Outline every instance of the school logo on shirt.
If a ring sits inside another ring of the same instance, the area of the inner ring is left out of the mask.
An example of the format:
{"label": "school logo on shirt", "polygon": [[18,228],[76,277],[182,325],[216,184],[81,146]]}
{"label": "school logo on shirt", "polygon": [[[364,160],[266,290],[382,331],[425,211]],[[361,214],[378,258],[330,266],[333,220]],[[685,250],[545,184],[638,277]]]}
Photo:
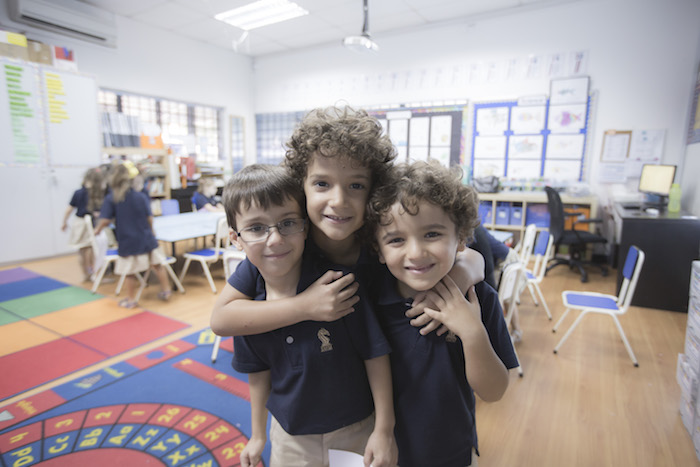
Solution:
{"label": "school logo on shirt", "polygon": [[318,338],[321,342],[321,352],[324,352],[334,350],[330,340],[330,333],[326,328],[321,328],[317,333]]}
{"label": "school logo on shirt", "polygon": [[455,343],[457,340],[456,334],[454,332],[450,331],[448,331],[448,333],[446,337],[446,341],[451,343]]}

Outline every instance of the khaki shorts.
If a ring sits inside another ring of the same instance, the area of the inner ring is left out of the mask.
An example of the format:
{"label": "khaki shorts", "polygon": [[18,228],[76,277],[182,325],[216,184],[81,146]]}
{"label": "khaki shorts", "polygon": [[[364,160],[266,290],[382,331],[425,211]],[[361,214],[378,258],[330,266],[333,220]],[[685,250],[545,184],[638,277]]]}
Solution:
{"label": "khaki shorts", "polygon": [[151,266],[165,264],[167,259],[159,246],[157,248],[146,254],[135,255],[124,257],[118,257],[115,264],[115,274],[120,275],[124,274],[129,275],[139,273],[148,270]]}
{"label": "khaki shorts", "polygon": [[315,435],[290,435],[284,430],[276,419],[272,417],[270,432],[271,452],[270,467],[329,467],[328,453],[328,449],[337,449],[354,452],[363,456],[366,444],[374,428],[375,415],[373,414],[364,420],[328,433]]}
{"label": "khaki shorts", "polygon": [[69,245],[76,248],[91,247],[91,241],[89,233],[85,222],[83,218],[74,217],[71,223],[70,230],[69,241]]}

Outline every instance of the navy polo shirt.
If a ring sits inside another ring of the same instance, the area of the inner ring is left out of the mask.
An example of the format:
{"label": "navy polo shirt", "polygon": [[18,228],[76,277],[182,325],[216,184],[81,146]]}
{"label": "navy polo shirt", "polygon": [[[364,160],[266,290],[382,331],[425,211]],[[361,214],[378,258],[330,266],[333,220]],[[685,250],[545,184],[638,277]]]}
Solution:
{"label": "navy polo shirt", "polygon": [[89,214],[87,208],[89,196],[87,188],[83,187],[75,191],[70,201],[69,205],[76,208],[76,216],[81,218],[88,214]]}
{"label": "navy polo shirt", "polygon": [[[460,339],[455,336],[439,336],[434,332],[426,336],[421,336],[418,328],[412,326],[405,314],[411,305],[411,300],[401,297],[396,289],[396,280],[384,265],[375,272],[375,285],[379,295],[375,307],[376,313],[392,348],[391,361],[396,419],[395,434],[399,450],[399,466],[404,467],[463,467],[470,464],[472,448],[478,449],[476,427],[474,393],[466,378],[464,353]],[[488,333],[492,347],[508,369],[518,365],[496,291],[483,281],[476,285],[476,292],[482,309],[482,321]]]}
{"label": "navy polo shirt", "polygon": [[118,255],[123,257],[149,253],[159,246],[148,220],[152,216],[149,197],[143,193],[129,189],[123,201],[119,203],[115,203],[111,192],[105,197],[100,214],[100,218],[109,219],[114,219],[115,233],[118,244]]}
{"label": "navy polo shirt", "polygon": [[[247,373],[271,370],[271,390],[266,406],[287,433],[294,435],[326,433],[362,420],[373,412],[374,407],[364,362],[389,353],[390,349],[378,323],[365,298],[361,298],[353,313],[333,322],[306,321],[262,334],[234,337],[234,349],[233,368],[240,372]],[[228,282],[239,291],[258,300],[265,300],[264,282],[250,262],[240,265]],[[302,292],[325,272],[311,252],[305,252],[300,280],[297,291]]]}
{"label": "navy polo shirt", "polygon": [[207,197],[200,192],[195,192],[191,199],[192,203],[194,204],[197,211],[203,208],[206,204],[210,204],[215,207],[218,203],[215,197]]}

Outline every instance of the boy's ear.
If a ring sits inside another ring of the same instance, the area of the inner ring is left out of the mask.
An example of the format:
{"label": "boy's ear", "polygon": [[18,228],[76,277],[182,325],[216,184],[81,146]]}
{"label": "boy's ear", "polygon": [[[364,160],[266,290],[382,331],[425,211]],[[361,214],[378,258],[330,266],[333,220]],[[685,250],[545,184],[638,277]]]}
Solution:
{"label": "boy's ear", "polygon": [[236,232],[232,229],[230,229],[229,234],[230,240],[232,244],[236,246],[236,248],[240,251],[243,249],[241,244],[240,243],[239,238]]}
{"label": "boy's ear", "polygon": [[386,264],[385,258],[384,257],[380,249],[378,248],[377,247],[377,252],[378,258],[381,264]]}

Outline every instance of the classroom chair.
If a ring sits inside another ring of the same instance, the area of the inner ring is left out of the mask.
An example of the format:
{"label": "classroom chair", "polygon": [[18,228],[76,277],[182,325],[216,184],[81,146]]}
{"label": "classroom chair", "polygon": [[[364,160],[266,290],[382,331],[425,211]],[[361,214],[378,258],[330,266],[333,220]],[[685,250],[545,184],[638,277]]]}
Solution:
{"label": "classroom chair", "polygon": [[161,211],[161,215],[163,216],[180,214],[180,207],[178,199],[164,199],[160,201]]}
{"label": "classroom chair", "polygon": [[[498,294],[499,300],[505,315],[506,326],[510,329],[511,323],[513,316],[517,311],[517,305],[519,301],[519,285],[524,279],[524,268],[520,262],[514,262],[505,266],[499,283]],[[522,364],[518,356],[519,363],[518,372],[520,378],[524,376]],[[514,350],[517,358],[517,352],[514,346]]]}
{"label": "classroom chair", "polygon": [[[586,261],[587,245],[607,243],[607,239],[600,235],[592,233],[587,230],[576,230],[576,224],[587,223],[601,223],[602,219],[577,219],[579,213],[565,213],[559,193],[550,186],[546,186],[545,190],[547,195],[550,220],[549,230],[554,239],[555,256],[551,260],[552,264],[547,266],[547,271],[561,264],[568,264],[570,269],[577,268],[581,275],[581,282],[587,282],[588,276],[584,265],[593,263]],[[564,229],[565,217],[570,217],[575,219],[571,230]],[[568,257],[557,257],[556,254],[562,246],[568,247]],[[603,276],[607,276],[608,271],[606,264],[597,264],[600,268]]]}
{"label": "classroom chair", "polygon": [[[166,256],[166,263],[161,266],[163,266],[179,292],[184,294],[185,290],[171,266],[173,264],[178,260],[172,256]],[[135,274],[139,280],[141,285],[137,293],[135,300],[138,301],[144,288],[148,286],[148,281],[150,277],[151,270],[149,267],[142,278],[140,274]],[[115,294],[115,295],[119,295],[125,279],[125,275],[122,275],[119,280]]]}
{"label": "classroom chair", "polygon": [[623,268],[623,280],[617,296],[593,292],[563,291],[562,298],[566,310],[554,327],[552,332],[555,332],[561,323],[571,310],[580,310],[580,314],[566,333],[553,350],[556,355],[560,348],[585,316],[589,313],[597,313],[610,316],[613,320],[631,359],[635,367],[639,366],[637,360],[619,321],[618,316],[625,314],[630,306],[645,258],[644,252],[635,246],[630,246]]}
{"label": "classroom chair", "polygon": [[100,264],[94,274],[93,285],[91,289],[91,293],[95,294],[110,264],[115,263],[118,257],[118,249],[114,248],[108,248],[107,245],[100,244],[97,239],[94,230],[92,216],[88,214],[84,216],[84,220],[89,237],[96,264]]}
{"label": "classroom chair", "polygon": [[534,248],[534,262],[532,268],[525,268],[526,280],[526,285],[534,302],[535,306],[539,306],[538,295],[549,320],[552,320],[552,316],[540,287],[540,284],[544,279],[548,261],[551,257],[553,249],[553,237],[549,234],[548,230],[542,230],[538,233]]}
{"label": "classroom chair", "polygon": [[229,228],[225,217],[218,218],[215,239],[215,244],[214,248],[207,248],[189,252],[184,254],[185,261],[179,277],[181,283],[192,261],[198,261],[201,265],[213,293],[217,293],[217,289],[208,266],[215,263],[220,260],[230,243],[229,234]]}
{"label": "classroom chair", "polygon": [[[223,261],[226,280],[232,274],[238,264],[239,263],[246,258],[245,253],[232,247],[225,250],[223,254]],[[217,358],[222,337],[216,334],[212,352],[211,359],[212,363],[215,363]]]}

